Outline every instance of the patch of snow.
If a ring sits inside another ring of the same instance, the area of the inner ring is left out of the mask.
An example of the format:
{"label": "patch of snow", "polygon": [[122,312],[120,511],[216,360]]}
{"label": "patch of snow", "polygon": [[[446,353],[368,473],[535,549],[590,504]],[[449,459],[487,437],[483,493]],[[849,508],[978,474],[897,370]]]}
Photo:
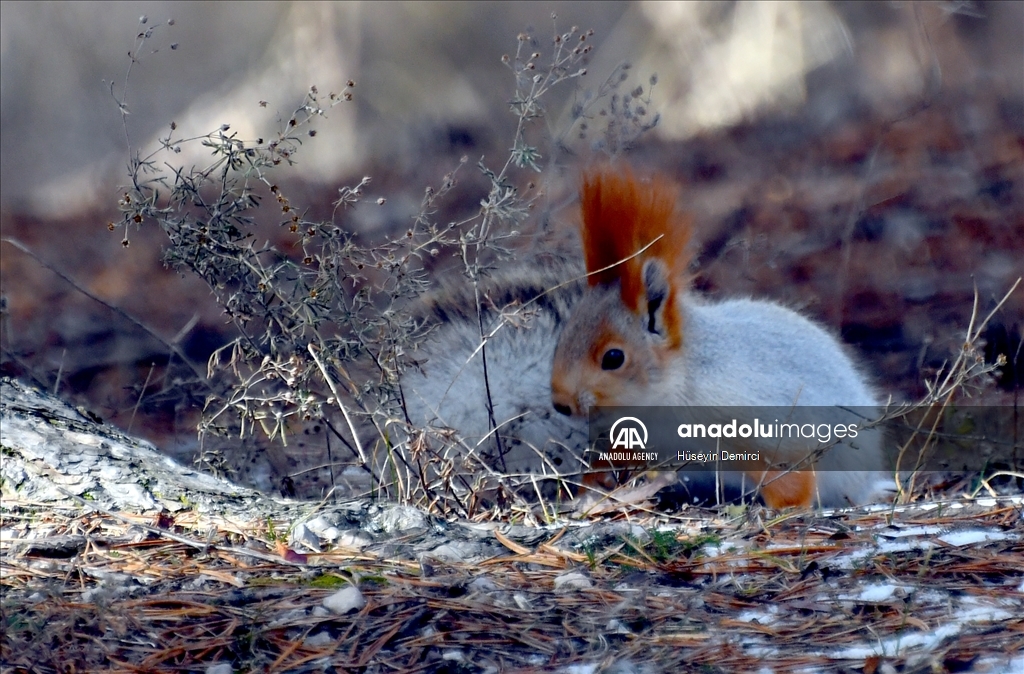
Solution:
{"label": "patch of snow", "polygon": [[563,670],[565,674],[596,674],[599,665],[597,662],[592,664],[570,665]]}
{"label": "patch of snow", "polygon": [[938,540],[954,546],[961,546],[974,545],[991,541],[1004,540],[1011,538],[1008,534],[990,530],[962,530],[964,531],[950,532],[938,537]]}
{"label": "patch of snow", "polygon": [[919,525],[921,526],[908,527],[904,529],[893,531],[886,530],[878,535],[888,538],[898,538],[902,537],[930,535],[944,531],[944,528],[936,525]]}
{"label": "patch of snow", "polygon": [[941,626],[929,633],[904,633],[880,640],[874,644],[849,647],[828,653],[820,654],[833,659],[845,659],[862,661],[871,656],[897,657],[912,648],[919,647],[931,651],[944,640],[957,634],[961,631],[962,625],[954,624]]}
{"label": "patch of snow", "polygon": [[579,572],[570,572],[557,576],[554,580],[554,588],[557,592],[559,590],[578,589],[585,589],[593,587],[593,582],[585,575]]}
{"label": "patch of snow", "polygon": [[935,547],[935,543],[928,540],[917,540],[919,541],[899,542],[884,542],[877,547],[874,554],[889,554],[899,552],[922,550],[927,550]]}
{"label": "patch of snow", "polygon": [[746,610],[740,613],[735,619],[740,622],[752,622],[756,621],[758,624],[765,625],[771,624],[776,621],[778,613],[778,605],[768,605],[765,610]]}
{"label": "patch of snow", "polygon": [[303,645],[310,648],[322,648],[327,646],[334,642],[334,640],[328,631],[321,631],[316,634],[309,636],[304,639]]}
{"label": "patch of snow", "polygon": [[898,586],[888,583],[880,583],[878,584],[870,584],[862,588],[861,592],[856,598],[857,601],[872,603],[877,603],[886,601],[893,597]]}
{"label": "patch of snow", "polygon": [[998,604],[988,601],[981,597],[965,596],[960,603],[960,607],[956,612],[955,617],[960,623],[983,622],[996,622],[1013,619],[1014,614],[1002,608]]}
{"label": "patch of snow", "polygon": [[363,608],[366,604],[366,600],[357,587],[352,586],[348,586],[323,599],[323,606],[334,613],[339,615]]}
{"label": "patch of snow", "polygon": [[216,663],[207,667],[204,674],[232,674],[233,670],[233,667],[231,663]]}

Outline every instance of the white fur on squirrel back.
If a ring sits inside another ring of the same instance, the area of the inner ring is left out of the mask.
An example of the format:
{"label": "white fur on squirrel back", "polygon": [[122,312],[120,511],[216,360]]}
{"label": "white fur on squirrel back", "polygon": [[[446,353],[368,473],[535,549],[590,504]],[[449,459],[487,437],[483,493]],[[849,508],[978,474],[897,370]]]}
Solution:
{"label": "white fur on squirrel back", "polygon": [[[488,334],[498,325],[502,326],[486,341],[486,352],[482,351],[475,296],[470,282],[442,289],[427,300],[425,312],[438,326],[420,350],[412,354],[421,365],[406,369],[401,384],[408,413],[414,425],[455,429],[470,448],[475,446],[492,428],[487,404],[489,388],[495,423],[499,426],[504,451],[503,470],[509,473],[579,473],[582,467],[580,461],[587,439],[585,420],[573,420],[556,413],[551,404],[551,364],[560,329],[584,290],[579,281],[553,289],[582,273],[579,266],[556,257],[545,257],[484,278],[481,284],[483,334]],[[491,451],[495,444],[486,441],[482,446]],[[487,382],[484,377],[484,353],[487,366]],[[491,468],[501,468],[492,459]]]}
{"label": "white fur on squirrel back", "polygon": [[[877,409],[878,401],[840,342],[819,326],[794,311],[769,302],[740,299],[705,305],[685,298],[683,311],[686,340],[681,359],[673,363],[673,377],[685,382],[675,390],[682,404],[712,406],[737,405],[787,407],[793,406],[858,408],[864,414]],[[862,431],[858,442],[834,447],[816,463],[818,502],[826,507],[868,503],[880,496],[886,477],[879,469],[882,465],[882,433],[877,430]]]}
{"label": "white fur on squirrel back", "polygon": [[839,342],[818,325],[792,310],[771,302],[739,298],[709,305],[687,296],[683,300],[684,341],[682,357],[670,364],[678,404],[716,406],[726,405],[781,406],[876,406],[878,401]]}

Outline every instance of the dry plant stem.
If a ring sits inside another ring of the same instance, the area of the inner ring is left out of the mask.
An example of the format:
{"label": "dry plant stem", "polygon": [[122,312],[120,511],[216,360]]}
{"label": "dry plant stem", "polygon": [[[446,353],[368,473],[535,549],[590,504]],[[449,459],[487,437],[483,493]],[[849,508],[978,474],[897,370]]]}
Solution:
{"label": "dry plant stem", "polygon": [[924,454],[934,440],[944,410],[948,407],[957,391],[970,379],[992,371],[995,366],[985,367],[976,372],[971,372],[971,366],[968,362],[968,355],[977,353],[975,345],[988,323],[1017,289],[1023,280],[1019,277],[991,311],[976,325],[979,308],[979,295],[975,287],[973,307],[965,341],[956,358],[945,374],[938,373],[934,384],[928,384],[929,395],[918,405],[935,411],[935,417],[931,419],[923,447],[915,458],[914,466],[911,470],[905,484],[900,477],[901,467],[912,442],[922,433],[922,429],[929,420],[928,412],[923,416],[911,436],[899,450],[895,471],[896,480],[899,488],[897,502],[907,502],[912,496],[915,489],[917,476],[924,459]]}
{"label": "dry plant stem", "polygon": [[199,380],[205,381],[206,377],[198,367],[194,365],[176,344],[169,342],[155,331],[117,306],[113,305],[92,293],[79,282],[55,267],[40,257],[26,245],[15,239],[3,236],[0,240],[14,246],[31,257],[42,266],[54,273],[86,297],[104,306],[116,314],[145,332],[179,358],[185,365],[189,367]]}
{"label": "dry plant stem", "polygon": [[[551,68],[544,74],[536,74],[534,60],[540,53],[533,53],[528,61],[523,58],[523,50],[529,39],[525,34],[519,36],[515,60],[503,59],[515,73],[517,82],[516,97],[511,106],[518,119],[512,150],[496,175],[480,163],[480,169],[490,178],[491,188],[487,198],[481,203],[480,221],[460,238],[462,259],[466,274],[474,285],[480,344],[472,355],[481,354],[489,425],[493,431],[497,426],[487,366],[485,333],[478,286],[481,269],[481,253],[491,238],[495,219],[517,221],[524,217],[524,212],[515,206],[516,191],[506,183],[512,164],[520,168],[527,167],[540,173],[542,169],[535,163],[541,155],[525,142],[526,125],[532,120],[544,116],[538,101],[552,87],[565,80],[581,77],[586,71],[582,69],[570,74],[564,68],[579,61],[591,47],[576,47],[566,55],[568,38],[576,32],[576,28],[556,40]],[[500,436],[494,435],[500,465],[504,468],[504,449]],[[528,90],[524,92],[521,86],[529,81]],[[581,43],[587,38],[583,34]]]}
{"label": "dry plant stem", "polygon": [[61,361],[58,369],[52,392],[54,396],[58,395],[67,353],[67,349],[65,347],[62,351]]}
{"label": "dry plant stem", "polygon": [[140,391],[140,393],[132,412],[126,431],[130,433],[135,417],[143,399],[155,367],[155,363],[151,363],[147,376]]}
{"label": "dry plant stem", "polygon": [[972,496],[972,499],[982,487],[988,492],[991,497],[995,498],[1000,495],[990,485],[991,480],[1000,477],[1009,477],[1024,481],[1024,473],[1012,471],[998,471],[990,475],[982,478],[978,488]]}
{"label": "dry plant stem", "polygon": [[846,294],[852,250],[851,244],[857,223],[865,211],[865,200],[868,182],[873,171],[881,146],[881,140],[874,145],[865,165],[863,178],[858,181],[857,196],[849,215],[842,237],[842,254],[836,286],[835,296],[838,300],[833,304],[836,308],[836,314],[833,318],[833,325],[839,326],[843,324],[846,304],[842,301]]}
{"label": "dry plant stem", "polygon": [[326,382],[334,395],[335,400],[345,419],[353,438],[360,459],[365,465],[368,461],[356,428],[348,411],[343,402],[332,377],[330,376],[319,357],[314,344],[311,343],[307,345],[307,349],[314,360]]}
{"label": "dry plant stem", "polygon": [[482,370],[485,388],[488,422],[492,431],[488,435],[493,435],[495,441],[500,469],[504,472],[506,468],[505,461],[505,452],[501,437],[497,432],[498,424],[494,412],[494,406],[488,369],[486,346],[486,340],[484,336],[483,313],[481,306],[481,302],[478,279],[474,279],[474,295],[477,317],[478,333],[481,340],[480,349]]}

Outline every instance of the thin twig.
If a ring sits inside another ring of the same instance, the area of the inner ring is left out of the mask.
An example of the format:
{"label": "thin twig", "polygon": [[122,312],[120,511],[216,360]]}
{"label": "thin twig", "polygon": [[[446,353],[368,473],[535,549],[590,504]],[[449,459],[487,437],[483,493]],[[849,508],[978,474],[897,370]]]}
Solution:
{"label": "thin twig", "polygon": [[12,245],[31,257],[43,266],[61,278],[85,296],[106,307],[116,314],[145,332],[177,356],[191,369],[198,379],[205,382],[207,378],[188,358],[178,345],[169,342],[148,326],[118,307],[93,294],[80,283],[48,262],[43,259],[27,246],[16,239],[2,236],[1,241]]}

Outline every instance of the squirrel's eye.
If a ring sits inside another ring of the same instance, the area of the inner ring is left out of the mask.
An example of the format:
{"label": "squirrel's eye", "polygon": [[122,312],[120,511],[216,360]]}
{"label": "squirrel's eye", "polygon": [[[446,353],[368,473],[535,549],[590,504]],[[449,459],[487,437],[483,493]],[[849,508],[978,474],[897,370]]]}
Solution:
{"label": "squirrel's eye", "polygon": [[625,356],[623,352],[619,349],[609,349],[603,356],[601,366],[603,370],[615,370],[620,368],[624,364]]}

